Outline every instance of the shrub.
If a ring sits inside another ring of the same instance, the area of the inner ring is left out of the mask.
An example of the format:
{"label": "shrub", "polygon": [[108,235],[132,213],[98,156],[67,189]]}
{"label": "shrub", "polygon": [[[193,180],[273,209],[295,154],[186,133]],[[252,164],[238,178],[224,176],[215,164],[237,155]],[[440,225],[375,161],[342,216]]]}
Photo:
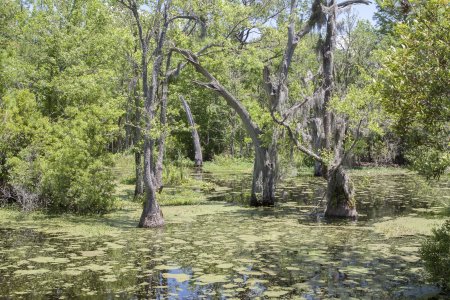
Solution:
{"label": "shrub", "polygon": [[441,151],[437,149],[431,147],[425,146],[419,146],[407,152],[407,158],[411,164],[411,168],[427,178],[438,178],[445,173],[446,169],[450,166],[450,153],[447,151]]}
{"label": "shrub", "polygon": [[433,230],[433,235],[426,240],[422,245],[420,252],[421,258],[424,260],[426,269],[430,275],[430,279],[446,288],[450,288],[450,220],[447,220],[442,227]]}
{"label": "shrub", "polygon": [[107,148],[108,144],[116,129],[115,121],[117,117],[116,109],[107,105],[90,105],[84,108],[70,107],[65,108],[65,117],[50,121],[39,112],[34,95],[25,90],[12,93],[6,97],[0,105],[0,159],[0,185],[0,198],[5,202],[15,202],[24,210],[30,210],[38,208],[46,208],[50,211],[67,212],[73,212],[81,214],[106,212],[112,208],[114,187],[111,170],[112,160]]}

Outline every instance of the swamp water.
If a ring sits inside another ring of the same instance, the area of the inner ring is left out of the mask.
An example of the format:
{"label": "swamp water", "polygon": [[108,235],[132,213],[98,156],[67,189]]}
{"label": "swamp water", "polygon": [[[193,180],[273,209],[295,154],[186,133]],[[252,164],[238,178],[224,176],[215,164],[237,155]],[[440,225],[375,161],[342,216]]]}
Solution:
{"label": "swamp water", "polygon": [[[213,178],[205,173],[204,180],[212,180],[226,187],[210,194],[211,203],[195,206],[163,207],[167,223],[163,229],[145,230],[135,228],[140,212],[138,207],[124,210],[109,217],[88,219],[80,227],[79,220],[68,216],[63,228],[50,218],[34,220],[0,221],[0,298],[57,299],[67,298],[102,299],[142,299],[247,299],[252,298],[325,299],[329,298],[408,299],[436,294],[436,288],[426,284],[423,266],[418,257],[418,247],[434,225],[441,224],[443,219],[433,219],[433,211],[449,202],[449,181],[443,181],[431,189],[413,175],[353,176],[357,186],[360,216],[357,221],[327,221],[312,212],[323,210],[324,183],[314,177],[301,177],[280,188],[280,202],[275,208],[251,208],[234,204],[245,198],[248,179],[240,175]],[[96,234],[85,234],[91,227],[102,227]]]}

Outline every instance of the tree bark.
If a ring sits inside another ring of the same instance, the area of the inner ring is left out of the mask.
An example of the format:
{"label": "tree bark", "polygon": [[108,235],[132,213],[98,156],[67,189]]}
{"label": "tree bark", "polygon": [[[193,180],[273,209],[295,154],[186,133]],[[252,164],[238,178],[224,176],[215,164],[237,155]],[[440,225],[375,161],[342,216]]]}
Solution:
{"label": "tree bark", "polygon": [[276,140],[269,148],[263,147],[255,147],[255,154],[253,175],[251,197],[251,206],[273,206],[275,203],[276,175],[277,177],[277,159]]}
{"label": "tree bark", "polygon": [[140,99],[137,88],[138,86],[138,73],[137,66],[134,66],[134,70],[135,78],[133,84],[133,91],[135,111],[134,126],[133,144],[135,157],[135,175],[136,179],[134,197],[138,197],[144,194],[143,174],[142,153],[139,145],[141,141],[141,106]]}
{"label": "tree bark", "polygon": [[323,72],[324,76],[323,87],[324,92],[323,111],[324,145],[323,145],[327,151],[331,149],[331,132],[332,124],[331,126],[332,119],[331,112],[329,108],[329,103],[331,99],[334,86],[333,70],[334,68],[334,53],[336,42],[336,25],[337,9],[336,0],[329,0],[328,7],[329,11],[327,21],[327,32],[322,54],[323,56]]}
{"label": "tree bark", "polygon": [[327,192],[326,196],[327,200],[327,205],[325,211],[325,217],[357,217],[356,205],[354,197],[354,188],[352,183],[348,175],[343,167],[339,165],[339,166],[332,166],[328,172],[327,179]]}
{"label": "tree bark", "polygon": [[[327,207],[324,215],[332,217],[357,217],[354,196],[354,190],[348,175],[341,165],[346,155],[342,155],[345,124],[341,126],[336,126],[337,119],[333,117],[328,107],[332,96],[334,85],[333,70],[334,66],[333,57],[336,41],[336,23],[337,9],[358,3],[369,4],[367,0],[349,0],[337,4],[335,0],[329,0],[327,8],[323,6],[320,0],[314,1],[311,15],[306,27],[294,36],[294,16],[296,1],[292,0],[291,5],[291,20],[288,30],[288,40],[282,63],[278,82],[271,83],[268,69],[266,66],[264,79],[267,93],[271,96],[271,116],[275,122],[285,127],[291,139],[299,150],[315,160],[316,164],[315,171],[319,174],[319,167],[323,177],[327,180]],[[277,120],[275,112],[281,101],[286,98],[288,88],[285,84],[291,59],[302,32],[308,32],[312,26],[322,19],[323,14],[327,14],[327,27],[325,43],[322,49],[322,57],[323,81],[321,86],[315,93],[323,94],[323,101],[316,112],[317,118],[323,120],[313,124],[313,148],[324,148],[329,151],[334,150],[335,154],[334,162],[330,166],[321,154],[317,155],[318,149],[311,150],[300,144],[286,120],[291,116],[294,107],[299,108],[311,98],[306,97],[303,102],[295,105],[283,113],[279,112],[282,118]],[[332,128],[336,128],[336,136],[332,140]],[[323,127],[323,132],[318,128]]]}
{"label": "tree bark", "polygon": [[191,112],[190,108],[184,97],[180,95],[180,99],[182,103],[187,116],[188,123],[191,129],[192,139],[193,139],[194,153],[194,161],[195,167],[201,167],[203,163],[203,159],[201,147],[200,140],[196,127],[193,116]]}
{"label": "tree bark", "polygon": [[[163,58],[162,49],[164,43],[167,28],[168,10],[170,6],[170,0],[164,4],[163,21],[163,25],[160,18],[156,18],[154,26],[158,33],[155,37],[156,47],[152,54],[153,60],[151,83],[149,87],[148,80],[148,57],[150,40],[150,36],[144,34],[138,10],[137,3],[133,1],[128,1],[128,3],[121,1],[124,6],[131,10],[136,22],[142,53],[141,59],[142,75],[142,83],[145,112],[145,122],[144,147],[144,174],[143,178],[145,190],[145,202],[138,227],[156,227],[164,225],[163,215],[159,206],[156,200],[156,188],[155,183],[156,181],[153,166],[153,155],[154,141],[151,137],[150,132],[152,128],[152,122],[154,118],[154,108],[158,83],[158,76],[160,72]],[[159,2],[156,9],[158,13],[161,11],[162,3]]]}
{"label": "tree bark", "polygon": [[[342,166],[343,154],[343,143],[345,131],[345,124],[337,124],[337,117],[333,117],[329,107],[329,103],[332,97],[334,86],[334,79],[333,75],[334,67],[334,52],[336,45],[336,22],[338,6],[335,0],[330,0],[328,4],[327,32],[323,52],[323,68],[324,78],[323,87],[324,93],[323,110],[323,123],[324,139],[323,146],[329,151],[334,149],[335,156],[334,163],[330,166],[328,170],[322,170],[327,180],[327,206],[325,212],[325,216],[330,217],[357,217],[356,204],[354,198],[354,188],[347,173]],[[332,127],[336,130],[335,138],[332,140]],[[334,122],[334,127],[331,123]]]}
{"label": "tree bark", "polygon": [[273,159],[274,154],[276,157],[276,151],[270,150],[264,147],[260,136],[262,133],[258,126],[252,120],[249,113],[239,100],[234,97],[226,88],[221,85],[215,77],[211,74],[200,64],[196,55],[189,51],[176,48],[172,49],[181,54],[189,63],[193,65],[197,72],[203,75],[210,82],[206,83],[197,83],[212,90],[219,94],[236,113],[240,118],[248,135],[252,140],[255,151],[255,157],[253,174],[251,198],[250,204],[253,206],[268,205],[273,205],[275,201],[275,195],[274,195],[276,175],[276,159]]}
{"label": "tree bark", "polygon": [[162,83],[162,88],[160,108],[160,122],[162,130],[158,139],[158,155],[155,168],[155,177],[156,189],[160,191],[162,190],[163,184],[162,178],[163,172],[163,166],[165,151],[165,142],[167,134],[166,124],[167,122],[167,105],[169,89],[169,81],[170,77],[169,72],[171,58],[171,54],[169,53],[166,63],[166,73]]}
{"label": "tree bark", "polygon": [[153,62],[152,83],[151,88],[149,93],[147,81],[148,80],[147,76],[146,49],[142,54],[143,76],[143,84],[145,103],[146,119],[145,117],[146,125],[146,130],[144,136],[144,175],[145,197],[145,202],[143,211],[141,215],[140,221],[138,226],[147,228],[152,227],[156,227],[164,225],[164,221],[162,213],[156,199],[156,192],[155,180],[152,166],[153,158],[153,152],[154,142],[150,135],[152,119],[154,118],[153,105],[156,93],[157,77],[161,63],[162,58],[159,54]]}

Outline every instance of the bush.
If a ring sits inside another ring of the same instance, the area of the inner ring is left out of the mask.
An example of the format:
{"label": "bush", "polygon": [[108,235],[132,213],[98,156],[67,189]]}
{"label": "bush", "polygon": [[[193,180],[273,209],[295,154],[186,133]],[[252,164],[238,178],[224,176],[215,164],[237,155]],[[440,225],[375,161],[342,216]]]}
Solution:
{"label": "bush", "polygon": [[414,149],[407,152],[407,158],[411,164],[411,168],[427,178],[438,178],[445,173],[446,169],[450,166],[450,154],[447,150],[441,151],[432,147],[424,146],[419,146]]}
{"label": "bush", "polygon": [[420,250],[420,254],[425,263],[425,267],[430,275],[430,279],[448,289],[450,288],[450,220],[447,220],[442,227],[433,230],[433,235],[424,242]]}
{"label": "bush", "polygon": [[65,108],[65,117],[51,121],[39,112],[34,95],[25,90],[9,94],[0,105],[0,141],[0,177],[0,198],[7,202],[15,202],[24,210],[31,210],[39,208],[46,208],[52,212],[72,212],[81,214],[96,213],[104,213],[112,208],[114,187],[111,170],[112,164],[112,159],[107,147],[116,129],[115,121],[118,117],[115,109],[106,105],[90,105],[84,108],[69,107]]}

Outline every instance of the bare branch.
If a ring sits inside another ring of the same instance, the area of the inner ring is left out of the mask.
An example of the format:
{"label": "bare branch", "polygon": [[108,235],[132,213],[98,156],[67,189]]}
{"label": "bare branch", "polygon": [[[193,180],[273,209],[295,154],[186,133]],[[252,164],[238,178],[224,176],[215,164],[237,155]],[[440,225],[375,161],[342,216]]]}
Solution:
{"label": "bare branch", "polygon": [[368,0],[349,0],[342,2],[338,4],[338,7],[339,9],[344,8],[351,5],[356,4],[362,4],[369,5],[371,2]]}
{"label": "bare branch", "polygon": [[[206,24],[200,17],[192,15],[178,15],[167,20],[166,25],[166,26],[172,22],[178,19],[186,19],[191,21],[195,21],[196,23],[201,25],[201,37],[204,37],[206,34]],[[195,29],[195,26],[194,27]]]}
{"label": "bare branch", "polygon": [[[312,158],[324,164],[328,163],[321,157],[315,153],[311,150],[304,146],[299,142],[290,126],[282,120],[278,120],[275,115],[273,110],[271,110],[271,116],[274,122],[282,126],[286,129],[291,140],[294,143],[298,150],[302,152]],[[302,102],[303,104],[306,100]]]}
{"label": "bare branch", "polygon": [[296,103],[283,113],[283,122],[285,121],[292,115],[302,107],[309,101],[313,98],[309,97],[306,97],[304,100],[304,101]]}
{"label": "bare branch", "polygon": [[256,147],[261,147],[261,142],[260,137],[261,131],[257,125],[252,121],[249,113],[243,104],[229,92],[226,88],[222,86],[216,78],[205,68],[199,63],[198,58],[195,54],[188,50],[177,48],[172,48],[172,51],[179,53],[187,60],[187,62],[194,66],[195,70],[199,73],[203,75],[210,83],[198,83],[205,87],[213,90],[218,94],[223,97],[228,104],[230,106],[234,109],[239,116],[244,125],[247,132],[252,139],[253,142]]}
{"label": "bare branch", "polygon": [[[169,79],[173,79],[177,77],[180,73],[183,68],[187,65],[187,62],[182,62],[184,63],[179,63],[176,68],[173,69],[168,72],[167,72],[166,76],[170,77],[169,78]],[[214,44],[209,44],[205,46],[196,53],[196,54],[198,57],[204,55],[205,55],[205,51],[211,48],[216,47],[222,47],[222,45],[220,44],[216,44],[212,43]],[[170,49],[169,52],[170,54],[172,51],[176,51],[174,49]]]}

